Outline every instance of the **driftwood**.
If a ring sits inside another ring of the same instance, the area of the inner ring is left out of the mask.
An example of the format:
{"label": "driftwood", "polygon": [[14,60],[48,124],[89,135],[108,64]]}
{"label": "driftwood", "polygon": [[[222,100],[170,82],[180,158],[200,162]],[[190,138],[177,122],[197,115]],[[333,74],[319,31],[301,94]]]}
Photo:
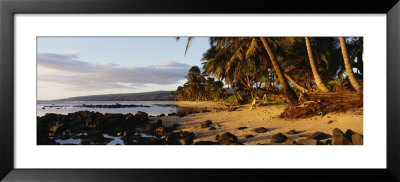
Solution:
{"label": "driftwood", "polygon": [[355,92],[329,92],[327,93],[308,93],[308,99],[312,101],[316,101],[320,100],[325,101],[362,101],[363,99],[363,93]]}

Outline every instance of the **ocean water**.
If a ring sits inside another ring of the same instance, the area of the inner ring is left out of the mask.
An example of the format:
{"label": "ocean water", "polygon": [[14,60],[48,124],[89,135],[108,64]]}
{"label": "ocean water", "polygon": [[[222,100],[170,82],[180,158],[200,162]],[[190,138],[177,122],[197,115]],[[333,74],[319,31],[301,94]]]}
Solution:
{"label": "ocean water", "polygon": [[[103,113],[118,113],[125,114],[130,113],[134,114],[138,111],[142,111],[154,116],[158,115],[163,113],[167,115],[169,113],[178,112],[179,109],[173,106],[167,106],[174,103],[176,101],[37,101],[37,116],[42,116],[47,113],[66,114],[81,111],[91,111]],[[151,107],[139,107],[117,108],[97,108],[77,107],[73,107],[76,105],[84,105],[82,104],[91,105],[114,105],[117,103],[123,105],[133,104],[138,105],[145,105]],[[164,106],[155,105],[154,104],[168,105]],[[53,106],[51,107],[46,107],[43,109],[44,106]]]}

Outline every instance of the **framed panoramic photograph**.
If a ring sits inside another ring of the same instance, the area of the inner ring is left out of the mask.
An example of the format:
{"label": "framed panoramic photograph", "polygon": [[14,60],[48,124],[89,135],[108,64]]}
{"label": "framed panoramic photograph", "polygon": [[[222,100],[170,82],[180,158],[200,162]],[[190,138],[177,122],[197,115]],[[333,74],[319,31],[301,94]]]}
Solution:
{"label": "framed panoramic photograph", "polygon": [[276,181],[348,181],[353,180],[400,181],[399,120],[399,28],[400,6],[397,0],[384,2],[348,1],[332,1],[322,3],[314,0],[301,2],[283,1],[276,2],[206,1],[185,2],[177,0],[168,1],[113,1],[109,0],[33,1],[0,1],[1,33],[0,61],[1,105],[0,114],[1,166],[0,179],[10,181],[225,181],[227,177],[242,181],[269,179]]}

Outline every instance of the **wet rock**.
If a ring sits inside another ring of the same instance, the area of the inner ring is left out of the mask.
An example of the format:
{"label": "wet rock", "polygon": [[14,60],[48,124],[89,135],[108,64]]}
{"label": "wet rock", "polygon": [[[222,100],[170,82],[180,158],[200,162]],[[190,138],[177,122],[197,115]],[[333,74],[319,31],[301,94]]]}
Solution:
{"label": "wet rock", "polygon": [[279,133],[277,134],[276,134],[273,136],[272,137],[270,140],[270,143],[281,143],[286,141],[287,140],[287,136],[283,135],[285,134]]}
{"label": "wet rock", "polygon": [[256,128],[251,131],[253,131],[257,133],[264,133],[268,131],[267,129],[263,127],[258,127],[260,128]]}
{"label": "wet rock", "polygon": [[240,130],[243,130],[249,128],[247,127],[240,127],[236,129]]}
{"label": "wet rock", "polygon": [[221,145],[233,145],[238,144],[238,141],[236,136],[228,132],[227,132],[223,134],[218,138],[218,144]]}
{"label": "wet rock", "polygon": [[207,120],[205,121],[204,121],[200,123],[201,127],[201,128],[205,128],[210,127],[210,126],[212,123],[212,121],[211,120]]}
{"label": "wet rock", "polygon": [[351,141],[346,138],[344,133],[341,130],[337,128],[336,127],[333,131],[333,134],[332,145],[352,145]]}
{"label": "wet rock", "polygon": [[321,132],[316,132],[314,133],[307,138],[312,139],[321,140],[325,139],[333,137],[332,136],[328,134]]}
{"label": "wet rock", "polygon": [[157,116],[159,117],[164,117],[166,115],[163,113],[159,115]]}
{"label": "wet rock", "polygon": [[176,116],[177,115],[174,111],[173,113],[169,113],[168,116]]}

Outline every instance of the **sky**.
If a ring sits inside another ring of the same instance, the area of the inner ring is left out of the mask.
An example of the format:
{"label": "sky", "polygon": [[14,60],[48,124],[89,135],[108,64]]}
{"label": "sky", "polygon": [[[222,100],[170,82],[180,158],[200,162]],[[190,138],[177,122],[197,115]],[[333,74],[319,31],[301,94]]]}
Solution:
{"label": "sky", "polygon": [[104,94],[121,93],[133,93],[162,90],[172,91],[186,82],[185,77],[190,67],[196,65],[201,67],[201,61],[202,55],[209,47],[208,37],[195,37],[192,42],[186,56],[184,54],[187,42],[187,38],[182,38],[177,41],[175,37],[37,37],[37,100],[51,100],[79,96]]}

